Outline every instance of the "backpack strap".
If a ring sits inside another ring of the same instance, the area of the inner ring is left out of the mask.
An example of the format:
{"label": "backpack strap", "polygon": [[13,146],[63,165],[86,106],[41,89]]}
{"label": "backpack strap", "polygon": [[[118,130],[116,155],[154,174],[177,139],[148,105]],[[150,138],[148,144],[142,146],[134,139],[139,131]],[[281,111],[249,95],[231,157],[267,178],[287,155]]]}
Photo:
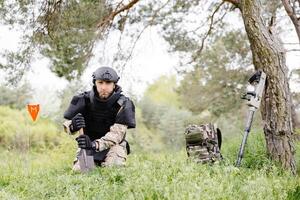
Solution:
{"label": "backpack strap", "polygon": [[216,129],[217,133],[218,142],[219,150],[221,150],[222,140],[222,136],[221,132],[219,128]]}

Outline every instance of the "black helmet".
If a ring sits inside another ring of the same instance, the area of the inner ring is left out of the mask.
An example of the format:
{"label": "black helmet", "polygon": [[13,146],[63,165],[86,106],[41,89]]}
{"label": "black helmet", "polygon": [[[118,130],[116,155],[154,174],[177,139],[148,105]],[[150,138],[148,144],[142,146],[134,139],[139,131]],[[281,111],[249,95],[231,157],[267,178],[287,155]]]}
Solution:
{"label": "black helmet", "polygon": [[119,78],[119,77],[116,71],[113,69],[109,67],[101,67],[99,68],[94,72],[92,76],[93,78],[93,83],[94,85],[96,80],[110,81],[116,83],[118,82]]}

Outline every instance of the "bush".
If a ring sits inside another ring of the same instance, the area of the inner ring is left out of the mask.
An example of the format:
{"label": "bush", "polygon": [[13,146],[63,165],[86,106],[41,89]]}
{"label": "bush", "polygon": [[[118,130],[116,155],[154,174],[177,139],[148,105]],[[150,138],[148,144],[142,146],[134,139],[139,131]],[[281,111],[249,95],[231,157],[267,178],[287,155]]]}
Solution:
{"label": "bush", "polygon": [[1,85],[0,88],[0,105],[5,106],[9,106],[12,108],[21,109],[25,108],[26,105],[32,97],[31,90],[30,86],[28,82],[26,82],[17,87],[9,87]]}
{"label": "bush", "polygon": [[51,148],[59,143],[67,137],[65,134],[58,130],[58,129],[49,119],[38,118],[37,121],[33,122],[29,114],[26,110],[16,110],[6,107],[0,106],[0,146],[9,149],[28,150],[29,148],[33,148],[37,150],[45,148]]}

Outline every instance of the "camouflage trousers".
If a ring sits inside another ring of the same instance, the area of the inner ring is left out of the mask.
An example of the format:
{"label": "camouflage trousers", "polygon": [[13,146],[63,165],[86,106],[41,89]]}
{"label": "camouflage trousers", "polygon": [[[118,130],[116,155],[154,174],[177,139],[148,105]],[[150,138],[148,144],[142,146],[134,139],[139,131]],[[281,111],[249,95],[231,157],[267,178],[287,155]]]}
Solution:
{"label": "camouflage trousers", "polygon": [[[119,144],[115,145],[108,149],[100,152],[97,152],[93,150],[90,150],[86,153],[89,155],[93,155],[95,163],[98,166],[106,167],[115,166],[125,166],[127,157],[126,141],[124,141]],[[82,152],[80,148],[78,148],[74,162],[72,170],[77,171],[81,170],[80,169],[79,163],[78,161],[78,157]]]}

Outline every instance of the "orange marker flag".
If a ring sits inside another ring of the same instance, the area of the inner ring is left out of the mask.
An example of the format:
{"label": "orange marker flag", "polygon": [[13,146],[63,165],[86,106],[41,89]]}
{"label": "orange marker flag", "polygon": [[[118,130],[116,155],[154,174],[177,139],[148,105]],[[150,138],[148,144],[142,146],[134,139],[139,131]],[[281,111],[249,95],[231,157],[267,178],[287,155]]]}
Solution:
{"label": "orange marker flag", "polygon": [[27,108],[31,116],[33,121],[35,121],[37,117],[40,107],[39,104],[29,104],[28,103]]}

